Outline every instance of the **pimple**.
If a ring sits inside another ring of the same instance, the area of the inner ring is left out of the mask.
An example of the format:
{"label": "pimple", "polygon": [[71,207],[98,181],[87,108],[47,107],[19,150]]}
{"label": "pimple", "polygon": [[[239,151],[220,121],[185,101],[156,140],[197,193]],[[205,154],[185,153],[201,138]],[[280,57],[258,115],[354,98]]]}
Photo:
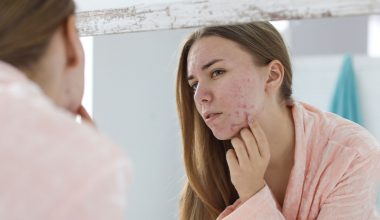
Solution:
{"label": "pimple", "polygon": [[236,132],[236,130],[240,128],[241,125],[239,124],[232,124],[230,128],[231,133],[232,132]]}
{"label": "pimple", "polygon": [[248,108],[248,107],[246,103],[239,103],[237,107],[240,109],[244,109],[244,110]]}

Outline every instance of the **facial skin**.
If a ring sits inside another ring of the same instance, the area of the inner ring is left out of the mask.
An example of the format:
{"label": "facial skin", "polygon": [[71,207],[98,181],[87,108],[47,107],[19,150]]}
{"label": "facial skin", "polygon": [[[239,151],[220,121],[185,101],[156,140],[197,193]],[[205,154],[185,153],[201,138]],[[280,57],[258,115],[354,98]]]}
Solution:
{"label": "facial skin", "polygon": [[248,121],[255,120],[265,109],[267,96],[266,91],[267,81],[269,73],[269,66],[257,66],[254,62],[252,56],[233,41],[219,37],[213,36],[202,38],[196,41],[189,51],[188,60],[188,71],[187,75],[189,84],[194,90],[194,102],[199,113],[207,125],[212,131],[215,137],[221,140],[231,139],[243,128],[248,127]]}
{"label": "facial skin", "polygon": [[35,65],[33,65],[31,69],[23,70],[27,72],[31,72],[33,77],[32,80],[36,82],[49,97],[59,106],[77,115],[80,109],[84,90],[84,53],[76,29],[74,16],[71,16],[65,24],[56,31],[48,45],[47,49],[43,55]]}

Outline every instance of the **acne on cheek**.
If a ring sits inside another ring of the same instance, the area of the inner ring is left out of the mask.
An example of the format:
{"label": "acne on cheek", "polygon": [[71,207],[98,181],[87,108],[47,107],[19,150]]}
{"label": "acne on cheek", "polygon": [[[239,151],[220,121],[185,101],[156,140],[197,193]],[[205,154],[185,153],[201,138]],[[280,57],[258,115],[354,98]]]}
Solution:
{"label": "acne on cheek", "polygon": [[239,113],[243,112],[247,113],[247,112],[251,113],[255,111],[256,109],[256,108],[255,104],[248,104],[244,102],[241,102],[241,103],[237,105],[237,110],[234,112],[236,113],[240,112]]}
{"label": "acne on cheek", "polygon": [[[255,87],[252,83],[252,79],[248,78],[246,78],[241,80],[240,80],[232,84],[232,88],[228,89],[227,87],[226,91],[228,91],[227,97],[232,97],[236,100],[237,99],[241,99],[236,101],[240,102],[246,98],[246,94],[245,93],[250,90],[249,88]],[[245,107],[243,106],[238,106],[241,107]]]}
{"label": "acne on cheek", "polygon": [[240,130],[242,126],[241,124],[232,124],[230,128],[230,132],[233,133],[233,136],[237,136],[236,135]]}
{"label": "acne on cheek", "polygon": [[248,127],[250,121],[254,118],[253,115],[255,115],[256,109],[255,105],[241,104],[238,109],[231,113],[232,118],[232,122],[229,126],[229,132],[233,135],[237,135],[240,131],[243,128]]}
{"label": "acne on cheek", "polygon": [[232,123],[230,124],[228,129],[231,134],[235,135],[244,127],[248,127],[248,120],[252,120],[253,116],[257,110],[256,104],[250,103],[248,99],[249,94],[247,98],[245,92],[250,91],[246,89],[254,87],[253,80],[249,78],[245,78],[245,79],[234,82],[231,87],[226,89],[225,97],[229,97],[231,100],[225,100],[226,102],[232,104],[234,102],[235,110],[227,115],[231,119]]}
{"label": "acne on cheek", "polygon": [[245,104],[241,104],[237,107],[244,109],[247,109],[247,105]]}
{"label": "acne on cheek", "polygon": [[230,132],[234,134],[232,135],[236,135],[242,128],[247,127],[254,117],[254,111],[235,111],[234,114],[235,117],[239,119],[240,122],[236,123],[232,123],[230,126]]}

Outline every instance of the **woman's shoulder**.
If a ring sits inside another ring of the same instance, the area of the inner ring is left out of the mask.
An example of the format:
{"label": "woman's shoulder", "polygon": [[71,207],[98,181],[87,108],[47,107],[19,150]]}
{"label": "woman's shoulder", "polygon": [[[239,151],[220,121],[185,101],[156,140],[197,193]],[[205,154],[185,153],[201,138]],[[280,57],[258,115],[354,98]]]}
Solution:
{"label": "woman's shoulder", "polygon": [[[92,189],[97,190],[112,181],[122,177],[127,183],[130,177],[129,162],[123,149],[114,143],[90,125],[76,123],[74,115],[56,106],[35,86],[27,82],[14,81],[7,81],[6,85],[0,83],[0,158],[0,184],[1,192],[6,192],[18,196],[36,201],[41,199],[45,201],[51,201],[50,204],[58,204],[57,202],[69,199],[80,190]],[[29,202],[25,199],[25,205]],[[33,190],[29,191],[31,186]]]}
{"label": "woman's shoulder", "polygon": [[358,124],[343,118],[335,114],[331,113],[326,113],[327,117],[330,122],[329,123],[335,129],[332,129],[329,139],[331,141],[337,143],[342,147],[351,149],[355,150],[358,154],[362,156],[367,154],[373,151],[380,151],[380,145],[377,139],[365,128]]}
{"label": "woman's shoulder", "polygon": [[[111,162],[125,157],[123,150],[118,146],[113,143],[106,137],[91,126],[78,124],[75,120],[75,116],[67,111],[56,106],[42,91],[35,83],[25,77],[16,69],[11,66],[0,62],[0,122],[1,120],[0,128],[2,132],[0,134],[0,151],[12,149],[9,153],[13,152],[15,156],[20,157],[22,156],[16,152],[27,152],[34,156],[26,156],[23,160],[38,163],[37,159],[49,158],[58,151],[61,158],[57,158],[56,163],[62,158],[66,160],[99,160]],[[37,156],[32,152],[41,152]]]}
{"label": "woman's shoulder", "polygon": [[378,141],[367,129],[360,125],[351,121],[341,117],[333,113],[327,112],[325,114],[328,121],[328,125],[332,128],[330,132],[329,138],[329,142],[334,143],[338,147],[344,148],[345,150],[349,150],[354,152],[359,157],[364,157],[368,156],[372,153],[380,151],[380,145]]}
{"label": "woman's shoulder", "polygon": [[325,139],[325,142],[338,148],[343,148],[354,152],[359,155],[365,155],[371,152],[380,150],[380,145],[377,139],[365,128],[358,124],[353,122],[333,113],[329,112],[325,112],[318,109],[310,105],[304,103],[300,103],[302,110],[306,116],[304,117],[306,121],[312,121],[310,122],[305,122],[305,124],[310,124],[310,129],[314,135],[322,137]]}
{"label": "woman's shoulder", "polygon": [[[306,156],[305,164],[309,181],[308,184],[322,181],[327,184],[326,192],[330,192],[334,190],[336,185],[343,180],[351,181],[357,179],[363,181],[376,182],[380,177],[377,170],[380,169],[380,147],[379,143],[374,136],[363,127],[357,124],[332,113],[324,112],[312,106],[305,104],[300,105],[301,111],[304,118],[303,120],[305,135],[304,151]],[[367,179],[370,175],[372,180]]]}

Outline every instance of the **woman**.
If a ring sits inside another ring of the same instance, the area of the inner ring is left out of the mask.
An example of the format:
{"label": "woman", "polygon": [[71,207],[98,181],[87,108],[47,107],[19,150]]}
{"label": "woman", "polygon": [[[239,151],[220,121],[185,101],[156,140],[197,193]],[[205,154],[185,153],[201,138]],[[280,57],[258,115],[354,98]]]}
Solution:
{"label": "woman", "polygon": [[376,182],[379,178],[377,170],[380,166],[380,156],[379,143],[362,127],[330,113],[323,112],[309,105],[292,100],[292,70],[287,50],[281,36],[269,22],[255,22],[255,23],[227,26],[207,27],[196,31],[186,41],[181,52],[177,74],[177,105],[182,133],[185,166],[188,179],[181,198],[180,216],[181,220],[233,219],[375,219],[375,214]]}
{"label": "woman", "polygon": [[76,30],[74,14],[75,7],[72,0],[1,0],[0,5],[0,162],[0,219],[56,219],[86,219],[97,220],[122,219],[125,208],[125,191],[127,176],[127,161],[123,152],[101,135],[88,123],[79,124],[74,120],[77,115],[88,121],[90,119],[81,104],[83,92],[84,65],[83,50]]}

